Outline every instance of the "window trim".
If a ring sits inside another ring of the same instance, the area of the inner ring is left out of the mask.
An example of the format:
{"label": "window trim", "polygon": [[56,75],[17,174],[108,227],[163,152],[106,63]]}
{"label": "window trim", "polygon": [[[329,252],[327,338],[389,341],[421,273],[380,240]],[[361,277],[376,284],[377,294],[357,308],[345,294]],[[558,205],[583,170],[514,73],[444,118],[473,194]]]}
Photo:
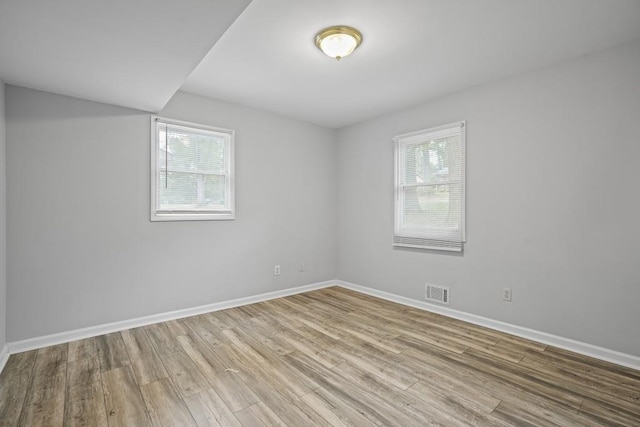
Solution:
{"label": "window trim", "polygon": [[[151,114],[150,119],[151,136],[150,177],[150,221],[157,221],[230,220],[235,220],[235,130],[221,128],[189,122],[171,119]],[[163,212],[158,209],[157,200],[158,149],[157,136],[157,122],[186,127],[222,134],[225,138],[228,145],[227,168],[225,175],[228,179],[226,191],[229,203],[228,204],[229,209],[213,211],[209,210],[205,211],[190,210],[184,211]]]}
{"label": "window trim", "polygon": [[[393,246],[397,246],[424,249],[462,252],[463,245],[466,241],[466,121],[459,121],[448,124],[399,135],[393,137],[394,151],[394,231]],[[453,231],[443,228],[431,227],[427,229],[402,227],[401,223],[403,216],[403,198],[400,193],[407,187],[416,187],[445,184],[448,182],[438,183],[402,184],[401,173],[401,148],[406,145],[418,143],[437,138],[440,133],[444,136],[456,128],[460,128],[460,147],[461,153],[460,165],[461,175],[459,183],[462,194],[460,202],[461,210],[460,227]]]}

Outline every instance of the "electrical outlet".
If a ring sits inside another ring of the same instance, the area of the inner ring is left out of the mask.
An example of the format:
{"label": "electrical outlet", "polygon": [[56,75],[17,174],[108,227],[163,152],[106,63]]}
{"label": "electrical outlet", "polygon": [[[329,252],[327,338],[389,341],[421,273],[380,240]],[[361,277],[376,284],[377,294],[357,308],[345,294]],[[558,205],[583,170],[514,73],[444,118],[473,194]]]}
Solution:
{"label": "electrical outlet", "polygon": [[281,274],[281,269],[280,265],[275,265],[274,270],[274,275],[277,276]]}
{"label": "electrical outlet", "polygon": [[512,289],[510,288],[503,288],[503,300],[506,301],[511,302],[512,300]]}

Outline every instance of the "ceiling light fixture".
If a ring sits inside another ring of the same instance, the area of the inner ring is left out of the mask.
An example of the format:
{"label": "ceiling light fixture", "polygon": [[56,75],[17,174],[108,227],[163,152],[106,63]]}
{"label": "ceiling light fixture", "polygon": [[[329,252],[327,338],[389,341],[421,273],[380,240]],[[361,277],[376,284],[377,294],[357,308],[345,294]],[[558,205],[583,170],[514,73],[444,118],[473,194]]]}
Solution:
{"label": "ceiling light fixture", "polygon": [[334,58],[338,61],[352,53],[362,42],[362,34],[355,28],[347,26],[334,26],[323,29],[316,34],[315,43],[318,48],[328,56]]}

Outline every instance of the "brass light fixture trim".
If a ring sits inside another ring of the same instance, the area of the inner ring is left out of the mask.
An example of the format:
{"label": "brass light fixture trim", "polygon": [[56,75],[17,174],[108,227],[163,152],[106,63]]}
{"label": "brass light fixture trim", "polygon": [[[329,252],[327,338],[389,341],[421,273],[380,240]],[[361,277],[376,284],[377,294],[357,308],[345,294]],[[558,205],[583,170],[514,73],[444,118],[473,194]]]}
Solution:
{"label": "brass light fixture trim", "polygon": [[361,32],[355,28],[348,26],[341,25],[339,26],[333,26],[325,28],[316,34],[315,43],[320,50],[328,56],[334,58],[338,61],[352,53],[362,42],[363,38]]}

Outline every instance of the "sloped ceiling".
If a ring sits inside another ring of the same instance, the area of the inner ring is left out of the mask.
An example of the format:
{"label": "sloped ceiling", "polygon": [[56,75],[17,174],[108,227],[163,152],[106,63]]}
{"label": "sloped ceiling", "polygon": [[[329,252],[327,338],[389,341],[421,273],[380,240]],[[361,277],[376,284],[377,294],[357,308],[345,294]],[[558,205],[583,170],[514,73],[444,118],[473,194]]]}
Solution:
{"label": "sloped ceiling", "polygon": [[[0,80],[13,84],[153,112],[160,111],[178,89],[262,109],[329,127],[338,128],[467,88],[542,67],[640,38],[640,0],[323,0],[235,0],[109,0],[0,0]],[[363,44],[353,55],[338,62],[323,55],[313,43],[315,33],[326,26],[339,24],[355,26],[363,32]]]}
{"label": "sloped ceiling", "polygon": [[0,0],[0,78],[6,83],[153,112],[161,110],[215,43],[245,8],[251,0],[55,0]]}

